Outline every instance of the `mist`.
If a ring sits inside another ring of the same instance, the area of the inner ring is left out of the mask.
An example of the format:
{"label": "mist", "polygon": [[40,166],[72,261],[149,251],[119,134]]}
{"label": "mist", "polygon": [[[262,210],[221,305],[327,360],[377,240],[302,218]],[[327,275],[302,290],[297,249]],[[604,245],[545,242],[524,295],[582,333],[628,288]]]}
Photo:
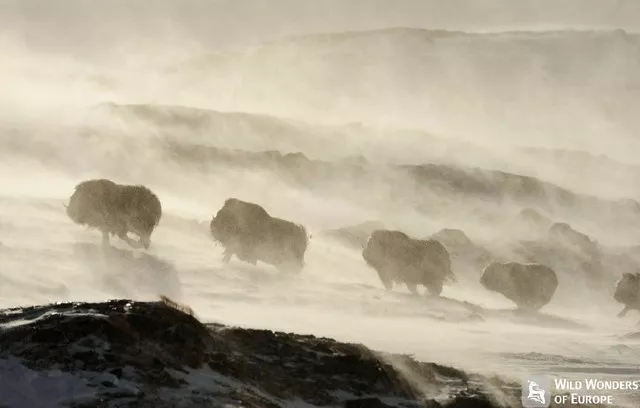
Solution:
{"label": "mist", "polygon": [[[479,4],[468,1],[223,1],[87,2],[31,0],[0,3],[0,262],[0,306],[9,307],[63,301],[104,300],[113,298],[154,299],[163,294],[192,306],[201,320],[332,337],[473,371],[512,377],[531,372],[566,374],[582,370],[604,376],[640,364],[640,348],[620,337],[634,330],[637,313],[620,320],[614,316],[623,307],[611,297],[621,273],[637,271],[640,233],[640,122],[636,112],[640,99],[640,8],[636,1],[492,1]],[[461,230],[471,243],[448,245],[459,284],[445,287],[442,299],[411,295],[403,286],[386,292],[375,272],[364,263],[360,249],[326,233],[373,220],[421,239],[445,229]],[[256,202],[273,215],[305,225],[312,237],[304,271],[297,277],[283,276],[267,264],[222,263],[222,250],[210,237],[208,223],[229,196]],[[120,183],[145,184],[160,197],[164,213],[147,256],[132,252],[115,239],[113,255],[101,254],[99,233],[74,225],[63,210],[76,184],[88,178],[108,178]],[[490,260],[527,262],[544,259],[558,274],[560,284],[552,301],[535,317],[516,314],[513,302],[480,286],[479,277]],[[592,240],[600,253],[602,276],[597,286],[581,271],[585,255],[548,247],[546,228],[553,223],[566,223]],[[525,208],[535,209],[549,221],[543,227],[526,224],[518,214]]]}

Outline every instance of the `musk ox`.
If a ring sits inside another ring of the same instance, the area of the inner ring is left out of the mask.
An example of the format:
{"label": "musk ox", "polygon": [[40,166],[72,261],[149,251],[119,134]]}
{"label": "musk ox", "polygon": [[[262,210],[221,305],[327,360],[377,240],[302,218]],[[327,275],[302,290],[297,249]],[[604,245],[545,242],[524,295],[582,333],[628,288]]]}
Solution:
{"label": "musk ox", "polygon": [[523,264],[514,262],[502,263],[494,261],[484,268],[480,281],[481,285],[488,290],[499,293],[515,303],[520,309],[531,310],[538,310],[550,302],[558,286],[557,274],[550,268],[544,265],[535,263]]}
{"label": "musk ox", "polygon": [[225,250],[223,258],[223,263],[228,263],[234,254],[242,261],[255,265],[260,261],[274,266],[279,270],[285,272],[300,272],[304,267],[305,263],[304,258],[309,242],[305,227],[295,223],[269,215],[265,209],[257,204],[240,200],[235,198],[229,198],[213,218],[210,224],[210,231],[214,240],[221,243]]}
{"label": "musk ox", "polygon": [[[110,245],[110,234],[118,237],[134,248],[149,248],[151,235],[161,219],[162,213],[161,203],[155,194],[145,186],[137,185],[121,185],[107,179],[95,179],[85,181],[77,185],[66,208],[66,212],[69,218],[77,224],[101,230],[104,245]],[[137,241],[128,237],[128,231],[140,237]]]}
{"label": "musk ox", "polygon": [[421,240],[410,237],[401,231],[391,230],[375,230],[371,234],[362,253],[365,262],[377,272],[382,283],[387,290],[391,290],[394,283],[404,283],[412,294],[417,294],[417,286],[421,284],[427,288],[428,293],[435,295],[441,295],[444,283],[457,281],[451,269],[451,261],[449,253],[441,243],[431,239]]}
{"label": "musk ox", "polygon": [[624,273],[616,284],[616,288],[613,296],[616,301],[625,306],[622,311],[618,313],[617,317],[624,317],[629,311],[634,310],[640,311],[640,273]]}

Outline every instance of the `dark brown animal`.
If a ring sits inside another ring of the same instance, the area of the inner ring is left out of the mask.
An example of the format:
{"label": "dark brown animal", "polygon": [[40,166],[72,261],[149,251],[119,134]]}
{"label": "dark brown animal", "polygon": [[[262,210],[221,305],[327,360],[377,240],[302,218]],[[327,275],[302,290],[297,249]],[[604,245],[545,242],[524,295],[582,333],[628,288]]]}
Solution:
{"label": "dark brown animal", "polygon": [[520,309],[531,310],[538,310],[550,302],[558,286],[558,279],[555,272],[549,267],[539,264],[524,264],[513,262],[503,263],[497,262],[493,262],[484,268],[480,281],[481,285],[488,290],[499,293],[515,303]]}
{"label": "dark brown animal", "polygon": [[213,239],[221,243],[225,249],[223,260],[224,264],[230,262],[232,256],[236,255],[242,261],[256,265],[258,260],[274,266],[282,271],[291,272],[300,272],[304,267],[305,263],[304,258],[309,242],[306,229],[301,225],[269,215],[265,209],[257,204],[229,197],[210,223],[210,231]]}
{"label": "dark brown animal", "polygon": [[634,310],[640,311],[640,273],[624,273],[616,284],[616,288],[613,296],[616,301],[624,305],[624,307],[622,311],[618,313],[617,317],[624,317],[629,311]]}
{"label": "dark brown animal", "polygon": [[392,290],[394,283],[404,283],[412,294],[417,294],[417,286],[423,284],[431,295],[441,295],[444,283],[457,281],[451,269],[451,261],[448,251],[440,242],[431,239],[423,240],[412,238],[400,231],[392,230],[375,230],[371,234],[362,253],[365,262],[377,272],[380,279],[387,290]]}
{"label": "dark brown animal", "polygon": [[[153,231],[160,221],[162,214],[162,206],[156,195],[146,187],[139,185],[121,185],[107,179],[95,179],[85,181],[77,185],[66,208],[66,213],[71,220],[77,224],[83,225],[102,231],[103,245],[110,245],[110,235],[114,235],[125,241],[133,248],[149,248]],[[128,237],[129,231],[140,238],[136,241]]]}

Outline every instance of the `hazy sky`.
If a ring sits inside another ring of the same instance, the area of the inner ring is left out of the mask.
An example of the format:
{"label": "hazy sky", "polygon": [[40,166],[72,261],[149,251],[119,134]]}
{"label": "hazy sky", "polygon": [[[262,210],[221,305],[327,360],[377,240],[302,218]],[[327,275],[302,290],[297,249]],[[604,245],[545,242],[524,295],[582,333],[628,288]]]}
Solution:
{"label": "hazy sky", "polygon": [[283,36],[306,33],[378,28],[392,26],[404,26],[469,30],[513,30],[572,28],[623,28],[632,32],[640,29],[640,0],[365,0],[113,0],[98,2],[82,0],[1,0],[0,5],[0,35],[17,38],[33,48],[75,53],[102,52],[114,44],[178,43],[192,41],[208,48],[267,40]]}

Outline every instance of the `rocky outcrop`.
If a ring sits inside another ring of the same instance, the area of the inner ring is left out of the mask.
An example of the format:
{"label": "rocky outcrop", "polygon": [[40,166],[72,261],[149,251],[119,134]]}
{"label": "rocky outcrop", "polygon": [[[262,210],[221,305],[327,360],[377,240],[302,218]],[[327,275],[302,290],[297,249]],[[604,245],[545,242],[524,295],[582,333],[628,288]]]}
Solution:
{"label": "rocky outcrop", "polygon": [[410,357],[375,352],[362,345],[340,343],[330,339],[261,330],[243,329],[199,322],[189,310],[164,299],[160,302],[139,303],[126,300],[117,300],[101,303],[68,303],[4,310],[0,316],[0,389],[3,406],[74,407],[201,407],[224,406],[263,407],[303,406],[346,407],[519,407],[520,387],[495,378],[488,378],[432,363],[420,363]]}

